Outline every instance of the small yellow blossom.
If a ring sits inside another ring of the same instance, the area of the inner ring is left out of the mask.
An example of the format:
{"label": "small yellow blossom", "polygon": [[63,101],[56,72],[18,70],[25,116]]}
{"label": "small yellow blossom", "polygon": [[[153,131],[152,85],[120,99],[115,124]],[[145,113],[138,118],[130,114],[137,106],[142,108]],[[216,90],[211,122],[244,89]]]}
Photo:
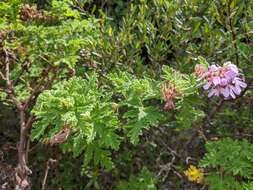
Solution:
{"label": "small yellow blossom", "polygon": [[111,37],[113,33],[113,30],[111,26],[108,30],[108,35]]}
{"label": "small yellow blossom", "polygon": [[202,170],[195,167],[196,166],[190,165],[190,167],[185,171],[184,172],[184,173],[187,177],[189,181],[198,183],[200,183],[198,184],[203,183],[204,175]]}

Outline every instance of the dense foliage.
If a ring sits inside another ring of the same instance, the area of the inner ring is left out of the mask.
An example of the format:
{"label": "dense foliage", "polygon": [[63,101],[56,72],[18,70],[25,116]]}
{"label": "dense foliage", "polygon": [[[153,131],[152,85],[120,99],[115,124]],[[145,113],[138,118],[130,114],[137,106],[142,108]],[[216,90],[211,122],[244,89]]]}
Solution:
{"label": "dense foliage", "polygon": [[134,1],[114,0],[110,1],[74,0],[5,0],[0,2],[0,137],[0,189],[64,189],[68,190],[85,189],[150,190],[181,189],[238,190],[253,190],[253,94],[252,90],[253,80],[252,54],[253,50],[253,3],[249,0],[138,0]]}

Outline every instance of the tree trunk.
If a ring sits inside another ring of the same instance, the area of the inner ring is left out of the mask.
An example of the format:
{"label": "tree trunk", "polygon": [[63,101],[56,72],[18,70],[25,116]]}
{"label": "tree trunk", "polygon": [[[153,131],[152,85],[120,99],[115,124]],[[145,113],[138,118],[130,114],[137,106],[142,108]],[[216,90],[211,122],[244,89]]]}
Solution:
{"label": "tree trunk", "polygon": [[17,180],[16,190],[27,190],[31,189],[31,185],[30,183],[29,176],[32,173],[28,166],[28,161],[29,141],[29,123],[26,121],[25,112],[22,108],[20,111],[20,141],[18,145],[18,165],[16,169],[16,182]]}

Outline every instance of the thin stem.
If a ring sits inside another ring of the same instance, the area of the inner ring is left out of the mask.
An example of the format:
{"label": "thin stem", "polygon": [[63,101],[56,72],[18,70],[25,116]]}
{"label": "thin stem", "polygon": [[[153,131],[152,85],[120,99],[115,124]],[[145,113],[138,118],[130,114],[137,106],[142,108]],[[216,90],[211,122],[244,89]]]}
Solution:
{"label": "thin stem", "polygon": [[0,73],[0,77],[2,80],[6,80],[5,76],[4,75],[1,71]]}
{"label": "thin stem", "polygon": [[45,172],[42,184],[42,190],[45,190],[46,188],[46,184],[48,176],[49,170],[53,167],[54,167],[57,162],[57,160],[51,159],[51,158],[47,161],[46,166]]}
{"label": "thin stem", "polygon": [[48,174],[50,168],[48,162],[47,163],[44,176],[42,184],[42,190],[45,190],[46,187],[46,183]]}

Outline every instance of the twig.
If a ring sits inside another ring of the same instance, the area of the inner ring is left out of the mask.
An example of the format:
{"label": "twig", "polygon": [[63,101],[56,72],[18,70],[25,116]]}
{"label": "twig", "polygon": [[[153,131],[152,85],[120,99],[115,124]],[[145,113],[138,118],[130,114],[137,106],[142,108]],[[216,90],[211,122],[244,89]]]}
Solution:
{"label": "twig", "polygon": [[[176,158],[174,154],[171,154],[172,158],[171,161],[165,164],[159,165],[160,170],[159,171],[157,175],[156,176],[158,177],[162,175],[164,172],[165,174],[163,176],[162,181],[164,181],[168,176],[170,172],[173,168],[173,164],[174,164]],[[161,153],[160,155],[156,161],[159,162],[160,162]]]}
{"label": "twig", "polygon": [[51,158],[47,161],[46,166],[45,172],[42,184],[42,190],[45,190],[46,186],[46,183],[48,175],[49,169],[51,169],[53,165],[57,163],[57,160],[51,159]]}
{"label": "twig", "polygon": [[3,73],[0,71],[0,77],[2,80],[6,80],[6,79]]}
{"label": "twig", "polygon": [[10,67],[9,59],[8,55],[9,56],[7,51],[4,47],[3,50],[4,54],[5,52],[5,66],[6,64],[5,71],[5,77],[3,73],[1,73],[1,78],[2,78],[6,81],[7,85],[6,89],[5,91],[13,102],[16,107],[20,110],[22,109],[22,106],[20,102],[16,99],[14,89],[12,83],[10,79],[10,70],[9,66]]}
{"label": "twig", "polygon": [[42,190],[45,190],[46,184],[48,173],[48,172],[50,168],[48,161],[47,162],[45,172],[42,184]]}
{"label": "twig", "polygon": [[5,62],[6,66],[5,71],[6,69],[5,73],[6,71],[5,75],[6,74],[5,78],[6,78],[7,85],[11,84],[10,83],[9,70],[9,60],[8,53],[4,47],[3,50],[5,54]]}
{"label": "twig", "polygon": [[[60,67],[57,73],[57,70],[56,72],[54,67],[51,67],[46,70],[46,74],[44,77],[43,74],[44,72],[41,73],[41,77],[44,78],[36,85],[38,86],[35,86],[33,91],[29,97],[26,101],[24,107],[27,108],[28,108],[35,103],[37,99],[41,92],[43,92],[45,90],[49,89],[52,85],[56,78],[59,73],[60,71],[61,73]],[[49,74],[52,70],[53,75],[50,79],[49,77]],[[44,81],[47,79],[47,82]]]}
{"label": "twig", "polygon": [[[163,141],[161,141],[161,142],[167,150],[169,150],[171,154],[176,156],[180,158],[180,155],[174,150],[170,147]],[[158,128],[158,129],[161,133],[162,135],[164,133],[161,128]]]}

